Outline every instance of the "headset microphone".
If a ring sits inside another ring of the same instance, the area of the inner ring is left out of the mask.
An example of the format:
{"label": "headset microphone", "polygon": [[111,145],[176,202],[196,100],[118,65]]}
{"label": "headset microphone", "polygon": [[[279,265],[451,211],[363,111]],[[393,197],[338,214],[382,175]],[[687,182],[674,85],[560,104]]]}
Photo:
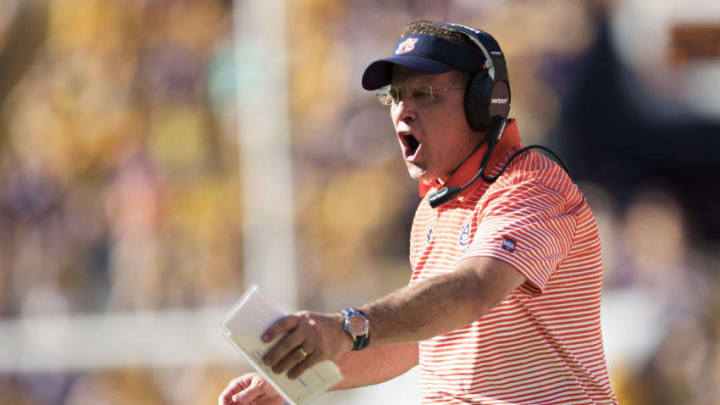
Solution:
{"label": "headset microphone", "polygon": [[488,143],[488,148],[482,160],[480,168],[474,177],[465,184],[459,187],[445,187],[434,193],[428,197],[429,203],[432,208],[435,208],[453,199],[458,194],[473,183],[480,177],[489,182],[493,182],[498,177],[496,176],[492,179],[488,179],[484,173],[486,167],[493,152],[501,137],[506,125],[507,119],[497,116],[494,124],[492,136],[487,137]]}
{"label": "headset microphone", "polygon": [[548,148],[541,145],[531,145],[523,148],[512,154],[498,174],[490,178],[486,177],[484,172],[488,163],[490,157],[499,141],[506,124],[507,119],[500,117],[496,117],[494,128],[493,136],[488,138],[488,148],[482,161],[480,168],[474,177],[465,184],[459,187],[445,187],[429,196],[428,200],[431,207],[435,208],[452,200],[456,195],[476,181],[480,176],[485,181],[489,183],[496,181],[514,159],[521,154],[532,149],[540,149],[550,154],[561,166],[568,175],[573,178],[568,168],[561,158]]}
{"label": "headset microphone", "polygon": [[488,147],[478,172],[471,180],[461,187],[445,187],[428,197],[431,207],[435,208],[451,200],[480,177],[487,181],[492,182],[485,176],[484,172],[491,156],[502,135],[506,125],[510,104],[510,93],[509,80],[505,58],[496,40],[487,33],[458,24],[443,24],[444,26],[465,36],[478,47],[484,58],[484,64],[481,70],[472,72],[472,76],[467,86],[464,103],[465,111],[469,126],[476,131],[485,132]]}
{"label": "headset microphone", "polygon": [[462,191],[471,185],[480,177],[488,183],[493,183],[506,169],[511,162],[519,155],[531,149],[540,149],[550,153],[570,176],[570,172],[562,160],[552,150],[540,145],[531,145],[523,148],[512,154],[500,172],[492,178],[485,177],[485,170],[491,156],[502,135],[506,125],[510,106],[510,95],[509,78],[505,57],[496,40],[488,33],[458,24],[442,24],[446,27],[463,34],[476,45],[483,55],[485,63],[483,69],[474,73],[467,86],[465,97],[465,111],[469,126],[474,130],[485,132],[488,144],[488,148],[477,173],[470,181],[459,187],[445,187],[429,196],[428,200],[431,207],[435,208],[450,201]]}

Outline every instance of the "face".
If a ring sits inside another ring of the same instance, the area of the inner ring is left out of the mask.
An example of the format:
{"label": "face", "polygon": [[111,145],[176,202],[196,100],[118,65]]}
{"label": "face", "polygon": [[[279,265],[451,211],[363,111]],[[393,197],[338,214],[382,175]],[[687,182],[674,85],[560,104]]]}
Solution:
{"label": "face", "polygon": [[[464,89],[465,85],[462,74],[456,71],[439,74],[424,74],[396,65],[393,70],[392,84],[405,92],[399,103],[391,105],[391,116],[396,133],[410,176],[417,180],[431,180],[440,179],[444,181],[470,156],[482,140],[482,134],[471,129],[466,119],[464,109]],[[453,89],[434,93],[433,101],[429,103],[419,103],[411,97],[405,96],[407,89],[429,84],[434,89]]]}

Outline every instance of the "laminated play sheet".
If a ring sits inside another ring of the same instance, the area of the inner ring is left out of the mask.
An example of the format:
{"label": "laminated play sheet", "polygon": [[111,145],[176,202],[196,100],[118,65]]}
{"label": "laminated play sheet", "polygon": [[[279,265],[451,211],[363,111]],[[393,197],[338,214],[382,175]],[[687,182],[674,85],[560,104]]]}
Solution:
{"label": "laminated play sheet", "polygon": [[343,378],[337,366],[332,361],[325,361],[318,363],[306,371],[298,378],[294,380],[289,379],[286,374],[276,374],[261,361],[263,356],[276,342],[264,343],[260,338],[264,331],[275,321],[286,314],[274,303],[261,294],[257,286],[253,285],[245,293],[224,318],[221,324],[229,341],[259,373],[263,375],[290,404],[297,405],[309,404],[318,394],[326,391]]}

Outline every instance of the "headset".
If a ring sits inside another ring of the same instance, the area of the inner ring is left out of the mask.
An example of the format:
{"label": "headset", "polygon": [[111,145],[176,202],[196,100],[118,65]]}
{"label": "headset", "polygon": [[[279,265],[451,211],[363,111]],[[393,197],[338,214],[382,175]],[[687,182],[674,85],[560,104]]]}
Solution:
{"label": "headset", "polygon": [[482,31],[473,29],[464,25],[447,23],[441,25],[462,34],[475,43],[485,56],[485,63],[482,69],[474,74],[467,86],[464,101],[467,120],[471,128],[477,131],[484,132],[496,124],[498,119],[507,119],[510,107],[511,97],[507,67],[504,55],[497,42],[492,36]]}
{"label": "headset", "polygon": [[491,156],[502,135],[506,125],[510,107],[511,95],[506,61],[504,55],[497,42],[489,33],[459,24],[447,23],[442,26],[463,34],[479,48],[485,57],[485,62],[481,70],[473,74],[466,88],[464,102],[465,113],[469,126],[476,131],[484,132],[488,145],[488,149],[484,156],[479,170],[475,176],[463,186],[457,187],[445,187],[429,196],[428,200],[433,209],[451,200],[459,193],[481,177],[489,183],[493,183],[505,170],[512,160],[521,154],[531,149],[540,149],[550,153],[570,176],[570,173],[566,165],[552,150],[540,145],[531,145],[521,149],[512,155],[498,174],[491,178],[486,177],[484,172]]}

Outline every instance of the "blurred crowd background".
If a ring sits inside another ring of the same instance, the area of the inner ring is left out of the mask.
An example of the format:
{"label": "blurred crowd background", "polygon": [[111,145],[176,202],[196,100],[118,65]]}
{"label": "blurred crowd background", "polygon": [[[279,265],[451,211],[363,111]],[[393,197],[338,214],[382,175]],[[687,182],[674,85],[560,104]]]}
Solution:
{"label": "blurred crowd background", "polygon": [[[512,116],[516,117],[526,144],[541,143],[555,148],[566,161],[597,216],[603,241],[604,279],[603,325],[613,386],[622,404],[720,404],[720,145],[720,4],[715,1],[631,0],[512,0],[474,1],[288,0],[284,19],[267,22],[268,30],[280,25],[287,31],[288,93],[299,308],[330,311],[376,298],[408,282],[408,230],[418,200],[416,184],[407,176],[386,110],[359,85],[362,72],[369,61],[389,55],[405,23],[417,19],[466,23],[493,33],[507,54],[513,95]],[[237,116],[238,71],[262,68],[262,62],[235,56],[232,0],[5,0],[0,3],[0,320],[8,325],[34,317],[75,316],[227,307],[245,291],[242,171]],[[0,373],[0,404],[211,404],[229,380],[249,368],[227,345],[228,362],[204,361],[172,368],[148,364],[124,367],[96,365],[85,370],[14,370],[6,365]],[[28,350],[20,340],[11,350]]]}

